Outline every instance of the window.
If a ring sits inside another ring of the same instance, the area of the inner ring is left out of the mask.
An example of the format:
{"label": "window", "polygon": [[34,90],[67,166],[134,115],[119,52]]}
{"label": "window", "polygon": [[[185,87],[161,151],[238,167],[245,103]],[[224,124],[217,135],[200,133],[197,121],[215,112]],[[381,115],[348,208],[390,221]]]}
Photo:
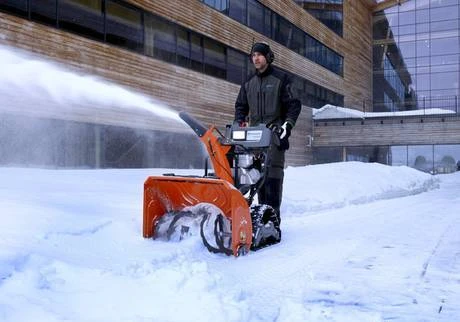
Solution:
{"label": "window", "polygon": [[203,72],[203,54],[202,37],[195,33],[191,33],[190,37],[191,47],[191,69],[195,70],[196,71]]}
{"label": "window", "polygon": [[153,57],[160,59],[167,62],[175,63],[176,58],[175,57],[176,45],[175,32],[175,28],[174,24],[159,18],[154,18],[152,23],[153,29]]}
{"label": "window", "polygon": [[273,25],[274,29],[275,41],[276,41],[285,46],[289,48],[290,48],[291,41],[292,37],[292,29],[293,25],[287,21],[287,20],[280,16],[278,16],[277,20],[277,24]]}
{"label": "window", "polygon": [[221,78],[226,78],[226,65],[225,61],[226,55],[226,51],[224,46],[213,40],[206,38],[204,40],[204,71],[206,74]]}
{"label": "window", "polygon": [[27,0],[2,0],[0,3],[0,10],[1,10],[18,15],[25,17],[27,17],[28,13]]}
{"label": "window", "polygon": [[290,49],[291,49],[295,52],[303,56],[305,56],[305,40],[304,33],[298,28],[294,28],[293,33],[291,45]]}
{"label": "window", "polygon": [[56,0],[43,0],[39,1],[33,0],[30,3],[31,19],[38,22],[55,26],[57,22],[56,11],[57,3],[56,5]]}
{"label": "window", "polygon": [[101,40],[104,40],[104,20],[102,8],[102,0],[59,0],[58,7],[59,27],[82,35]]}
{"label": "window", "polygon": [[264,33],[264,8],[260,3],[255,0],[248,0],[248,26],[258,32],[262,34]]}
{"label": "window", "polygon": [[113,1],[108,0],[106,3],[106,38],[107,42],[137,51],[143,51],[144,47],[143,40],[143,29],[142,12],[136,9],[131,8]]}
{"label": "window", "polygon": [[247,11],[247,4],[246,0],[230,0],[229,11],[229,17],[230,17],[236,20],[241,23],[246,25]]}
{"label": "window", "polygon": [[246,78],[246,71],[247,67],[246,67],[248,60],[249,62],[248,56],[241,53],[235,50],[228,48],[227,51],[227,80],[234,83],[238,84],[242,84]]}
{"label": "window", "polygon": [[190,33],[184,28],[178,26],[176,27],[177,45],[176,55],[177,57],[177,63],[178,65],[183,67],[190,68]]}

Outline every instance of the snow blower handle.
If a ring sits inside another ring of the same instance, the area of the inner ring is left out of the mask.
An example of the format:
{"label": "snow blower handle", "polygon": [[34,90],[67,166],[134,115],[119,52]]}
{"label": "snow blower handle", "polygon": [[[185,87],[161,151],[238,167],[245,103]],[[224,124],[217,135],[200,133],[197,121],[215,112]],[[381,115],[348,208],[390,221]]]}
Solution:
{"label": "snow blower handle", "polygon": [[201,137],[205,134],[208,129],[205,127],[197,120],[187,113],[185,112],[180,112],[179,115],[182,120],[189,125],[196,134],[200,137]]}

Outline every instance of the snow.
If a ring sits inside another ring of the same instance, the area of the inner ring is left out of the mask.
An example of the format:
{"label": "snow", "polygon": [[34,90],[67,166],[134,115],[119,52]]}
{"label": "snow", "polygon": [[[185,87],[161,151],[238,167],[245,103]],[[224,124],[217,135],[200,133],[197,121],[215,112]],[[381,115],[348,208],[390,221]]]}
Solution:
{"label": "snow", "polygon": [[178,122],[177,124],[184,124],[175,111],[145,95],[131,91],[121,86],[111,83],[98,77],[81,74],[72,71],[66,66],[59,65],[42,57],[16,49],[0,45],[0,95],[2,99],[2,108],[8,108],[16,112],[23,112],[27,110],[29,114],[37,113],[29,106],[39,107],[46,110],[52,109],[61,113],[70,111],[75,115],[84,114],[89,105],[93,110],[94,115],[105,108],[109,108],[113,110],[144,110],[170,122]]}
{"label": "snow", "polygon": [[[202,170],[146,169],[98,170],[62,170],[0,167],[0,322],[45,321],[102,321],[159,322],[178,321],[278,321],[460,321],[460,216],[460,172],[434,176],[406,167],[393,167],[371,163],[347,162],[286,168],[282,214],[283,239],[281,243],[238,258],[209,253],[197,236],[176,243],[142,238],[143,183],[148,176],[171,172],[200,175]],[[7,48],[0,48],[0,93],[4,104],[0,107],[19,111],[30,107],[29,101],[45,102],[49,108],[77,108],[81,102],[96,106],[107,102],[107,108],[145,108],[169,125],[178,119],[176,113],[141,96],[95,78],[71,73],[41,60]]]}
{"label": "snow", "polygon": [[439,108],[434,108],[415,110],[405,111],[383,112],[364,112],[354,109],[346,108],[327,104],[321,108],[312,110],[313,114],[313,118],[316,120],[327,119],[350,118],[357,118],[362,119],[366,118],[379,117],[399,116],[430,115],[455,114],[455,111]]}
{"label": "snow", "polygon": [[141,238],[143,183],[147,176],[171,172],[202,175],[202,170],[146,169],[98,170],[59,170],[0,168],[0,204],[2,223],[0,229],[0,321],[327,321],[452,321],[460,319],[460,218],[457,213],[460,208],[460,172],[446,175],[432,176],[407,167],[394,167],[371,163],[347,162],[299,167],[288,167],[286,171],[282,218],[283,239],[281,243],[238,258],[208,253],[198,236],[175,243]]}

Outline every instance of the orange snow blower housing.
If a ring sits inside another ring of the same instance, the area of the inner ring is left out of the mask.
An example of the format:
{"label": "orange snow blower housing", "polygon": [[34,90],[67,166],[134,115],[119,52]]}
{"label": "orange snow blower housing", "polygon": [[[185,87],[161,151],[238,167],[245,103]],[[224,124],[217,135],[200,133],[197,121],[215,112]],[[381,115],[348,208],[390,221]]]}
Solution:
{"label": "orange snow blower housing", "polygon": [[[213,126],[207,129],[196,120],[183,111],[180,116],[195,132],[207,149],[214,171],[209,177],[206,172],[204,177],[192,176],[178,176],[171,174],[160,176],[152,176],[147,178],[144,185],[143,236],[147,238],[155,237],[166,214],[173,214],[164,231],[173,229],[176,220],[181,217],[181,212],[189,207],[205,203],[210,204],[218,208],[223,216],[220,220],[213,218],[214,222],[210,224],[217,241],[212,247],[208,243],[203,232],[203,224],[206,218],[201,221],[201,235],[205,244],[209,250],[237,256],[245,254],[251,249],[256,250],[262,245],[272,244],[280,240],[280,232],[274,211],[270,206],[264,205],[251,206],[254,197],[264,180],[265,166],[268,161],[267,152],[274,132],[263,125],[256,127],[240,128],[236,126],[227,126],[225,136]],[[223,219],[229,223],[226,231]],[[229,242],[224,247],[224,236]],[[272,222],[271,230],[267,223]]]}

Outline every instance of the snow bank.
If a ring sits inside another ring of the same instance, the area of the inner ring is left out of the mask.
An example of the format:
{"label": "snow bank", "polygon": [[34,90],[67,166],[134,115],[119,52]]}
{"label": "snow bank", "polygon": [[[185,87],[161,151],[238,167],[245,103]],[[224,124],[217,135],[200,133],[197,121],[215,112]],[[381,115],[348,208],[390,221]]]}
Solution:
{"label": "snow bank", "polygon": [[393,167],[377,163],[345,162],[340,162],[332,165],[328,164],[316,165],[296,168],[288,167],[285,173],[285,179],[288,191],[283,198],[282,211],[289,216],[302,215],[306,213],[335,208],[343,207],[353,204],[360,204],[382,199],[401,197],[419,193],[438,187],[438,179],[428,174],[405,166]]}

